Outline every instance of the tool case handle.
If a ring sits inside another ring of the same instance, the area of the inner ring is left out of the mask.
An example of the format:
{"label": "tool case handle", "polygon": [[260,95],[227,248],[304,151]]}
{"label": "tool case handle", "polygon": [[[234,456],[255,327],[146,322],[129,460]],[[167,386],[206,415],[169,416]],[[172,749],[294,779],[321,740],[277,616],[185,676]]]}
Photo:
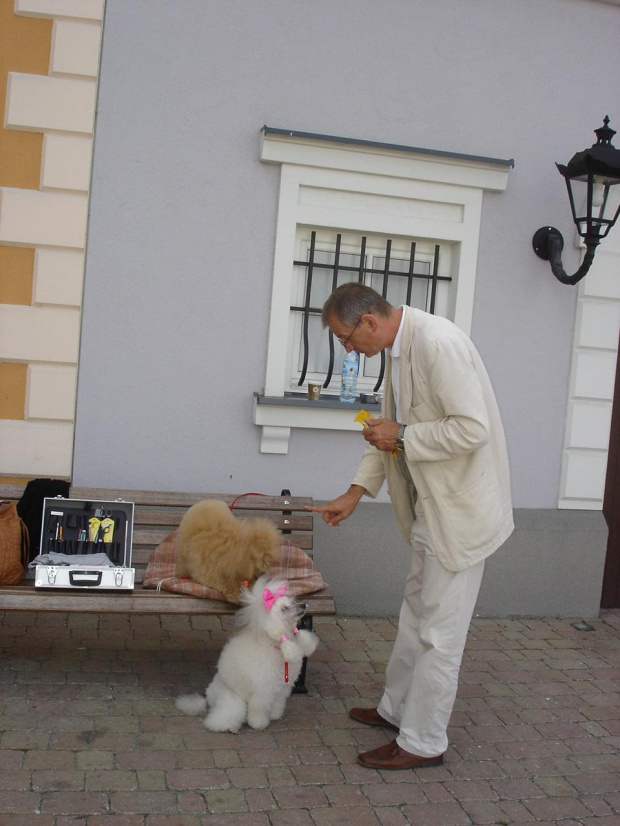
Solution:
{"label": "tool case handle", "polygon": [[102,570],[85,570],[83,571],[69,571],[69,580],[71,585],[76,586],[88,586],[95,587],[99,586],[102,580]]}

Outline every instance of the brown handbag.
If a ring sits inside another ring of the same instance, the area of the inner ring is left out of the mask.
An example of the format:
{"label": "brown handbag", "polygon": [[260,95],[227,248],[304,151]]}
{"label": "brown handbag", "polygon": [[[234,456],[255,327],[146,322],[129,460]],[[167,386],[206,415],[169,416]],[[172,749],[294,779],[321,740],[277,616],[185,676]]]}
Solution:
{"label": "brown handbag", "polygon": [[28,532],[25,525],[18,515],[15,502],[0,502],[0,585],[12,585],[20,583],[27,567],[29,556],[29,541]]}

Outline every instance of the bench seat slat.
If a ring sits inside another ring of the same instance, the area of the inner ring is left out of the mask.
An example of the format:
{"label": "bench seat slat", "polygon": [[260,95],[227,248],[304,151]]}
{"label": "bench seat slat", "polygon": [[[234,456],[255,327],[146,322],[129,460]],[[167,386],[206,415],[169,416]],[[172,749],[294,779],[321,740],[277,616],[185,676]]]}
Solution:
{"label": "bench seat slat", "polygon": [[[126,613],[197,614],[234,614],[238,607],[226,602],[193,597],[181,594],[142,589],[138,587],[129,592],[111,592],[76,590],[53,590],[38,589],[31,585],[3,586],[0,590],[0,610],[23,610],[43,612],[108,613]],[[333,597],[327,591],[300,597],[308,605],[307,614],[311,616],[333,615],[335,611]]]}

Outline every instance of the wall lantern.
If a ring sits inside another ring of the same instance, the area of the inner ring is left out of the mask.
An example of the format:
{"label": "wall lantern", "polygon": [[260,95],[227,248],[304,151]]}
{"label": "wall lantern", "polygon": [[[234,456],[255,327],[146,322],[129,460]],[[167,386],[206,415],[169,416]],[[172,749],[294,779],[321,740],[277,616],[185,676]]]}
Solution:
{"label": "wall lantern", "polygon": [[[609,194],[612,186],[620,184],[620,151],[612,145],[611,140],[616,133],[609,125],[609,117],[605,116],[603,127],[594,130],[598,141],[591,147],[574,155],[566,166],[556,164],[560,174],[565,178],[573,217],[578,233],[584,240],[586,251],[582,264],[574,275],[568,276],[562,265],[561,256],[564,240],[558,229],[548,226],[540,228],[534,235],[532,242],[534,250],[539,257],[550,262],[552,272],[561,283],[571,285],[578,283],[587,273],[592,263],[597,246],[608,234],[620,215],[620,203],[616,209],[609,201]],[[582,182],[588,186],[585,195],[585,214],[579,217],[575,203],[582,203],[581,196],[584,189],[575,183]]]}

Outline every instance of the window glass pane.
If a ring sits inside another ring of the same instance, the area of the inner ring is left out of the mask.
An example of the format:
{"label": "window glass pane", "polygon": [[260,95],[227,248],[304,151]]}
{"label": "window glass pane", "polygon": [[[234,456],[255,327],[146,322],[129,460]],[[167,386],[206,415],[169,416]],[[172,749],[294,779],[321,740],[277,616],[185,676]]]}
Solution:
{"label": "window glass pane", "polygon": [[[309,373],[327,373],[329,366],[329,340],[327,331],[323,329],[320,316],[310,315],[308,321],[308,331],[309,349],[307,369]],[[334,357],[336,364],[335,369],[341,370],[344,350],[338,342],[334,340]],[[303,333],[301,334],[298,356],[298,370],[301,371],[303,366]]]}
{"label": "window glass pane", "polygon": [[[335,260],[335,252],[321,249],[315,249],[311,296],[310,305],[316,308],[321,308],[333,289],[334,268]],[[337,286],[348,281],[357,280],[358,276],[354,270],[342,270],[341,267],[352,267],[359,271],[360,255],[340,252]],[[307,255],[308,261],[310,252],[308,248]],[[328,268],[317,265],[330,265]]]}
{"label": "window glass pane", "polygon": [[379,376],[381,365],[381,358],[380,353],[370,358],[368,357],[364,357],[360,366],[361,374],[365,377],[376,380]]}
{"label": "window glass pane", "polygon": [[[390,274],[388,278],[388,284],[386,298],[388,302],[394,306],[400,306],[407,303],[407,289],[409,266],[409,260],[390,257],[390,272],[404,273],[403,277]],[[411,296],[409,305],[423,310],[427,308],[430,292],[430,281],[423,279],[413,279],[411,286]],[[413,270],[414,274],[431,276],[431,267],[430,262],[415,260]],[[381,294],[384,282],[384,275],[375,274],[371,276],[370,286]],[[372,269],[385,269],[385,257],[373,256]]]}

